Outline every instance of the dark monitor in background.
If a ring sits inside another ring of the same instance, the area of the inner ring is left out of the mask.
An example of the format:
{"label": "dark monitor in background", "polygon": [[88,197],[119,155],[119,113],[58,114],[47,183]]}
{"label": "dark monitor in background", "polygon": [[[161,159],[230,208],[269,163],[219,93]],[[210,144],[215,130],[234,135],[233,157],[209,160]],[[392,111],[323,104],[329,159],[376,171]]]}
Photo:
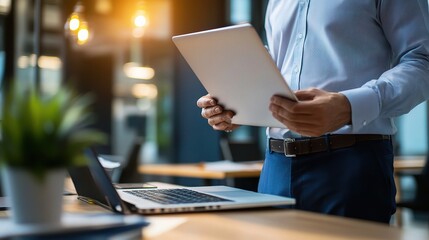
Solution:
{"label": "dark monitor in background", "polygon": [[222,138],[220,143],[222,155],[225,160],[231,160],[235,162],[247,161],[262,160],[264,159],[263,155],[261,152],[260,147],[258,141],[254,140],[233,140],[225,138]]}
{"label": "dark monitor in background", "polygon": [[104,154],[100,154],[99,156],[108,161],[121,163],[119,167],[114,169],[111,176],[114,183],[138,183],[142,181],[142,177],[138,171],[138,168],[140,164],[140,154],[144,141],[143,137],[136,136],[134,139],[125,156],[114,155]]}
{"label": "dark monitor in background", "polygon": [[[220,139],[220,144],[222,155],[224,160],[230,160],[235,162],[252,161],[263,160],[264,158],[259,145],[259,142],[251,139],[247,140],[232,140],[225,137]],[[234,187],[252,191],[257,191],[259,179],[258,177],[251,177],[247,178],[238,178],[234,179]]]}
{"label": "dark monitor in background", "polygon": [[147,120],[146,122],[147,117],[143,115],[128,115],[126,118],[126,126],[129,128],[134,130],[137,136],[141,137],[145,137],[146,135],[146,130]]}
{"label": "dark monitor in background", "polygon": [[138,169],[140,162],[140,152],[142,145],[144,141],[142,137],[136,137],[133,142],[131,147],[127,155],[126,160],[123,164],[125,165],[121,167],[119,176],[118,183],[136,183],[141,182],[141,177],[138,171]]}

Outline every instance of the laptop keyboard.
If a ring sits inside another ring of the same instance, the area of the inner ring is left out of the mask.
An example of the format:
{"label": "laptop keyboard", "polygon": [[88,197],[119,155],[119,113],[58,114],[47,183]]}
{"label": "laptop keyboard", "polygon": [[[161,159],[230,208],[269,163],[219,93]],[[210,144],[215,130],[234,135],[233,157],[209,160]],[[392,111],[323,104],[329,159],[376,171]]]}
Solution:
{"label": "laptop keyboard", "polygon": [[225,199],[195,191],[187,189],[156,189],[152,190],[135,190],[123,191],[147,200],[153,201],[162,204],[178,204],[197,203],[220,202],[229,202],[232,200]]}

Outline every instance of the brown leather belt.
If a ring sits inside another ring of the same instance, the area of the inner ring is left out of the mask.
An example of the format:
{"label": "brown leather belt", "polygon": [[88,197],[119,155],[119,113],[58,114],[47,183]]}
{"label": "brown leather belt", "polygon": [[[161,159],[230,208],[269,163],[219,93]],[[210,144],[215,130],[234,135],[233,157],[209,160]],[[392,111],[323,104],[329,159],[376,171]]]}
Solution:
{"label": "brown leather belt", "polygon": [[270,150],[274,152],[280,153],[284,153],[288,157],[292,157],[309,154],[327,151],[337,149],[344,148],[352,146],[358,142],[378,140],[389,140],[391,139],[390,135],[370,134],[346,134],[342,135],[338,134],[339,135],[325,135],[321,137],[307,138],[288,138],[283,140],[277,139],[269,139]]}

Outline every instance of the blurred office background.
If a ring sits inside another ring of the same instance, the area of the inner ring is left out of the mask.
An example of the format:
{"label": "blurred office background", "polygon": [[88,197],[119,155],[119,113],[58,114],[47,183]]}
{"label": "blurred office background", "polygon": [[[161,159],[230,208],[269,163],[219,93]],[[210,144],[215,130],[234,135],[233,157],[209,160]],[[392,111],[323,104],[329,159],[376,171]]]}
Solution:
{"label": "blurred office background", "polygon": [[[251,22],[264,40],[264,17],[267,0],[74,0],[0,0],[0,78],[3,87],[12,81],[27,81],[45,91],[55,91],[60,84],[70,84],[83,93],[90,92],[95,96],[94,110],[98,113],[95,126],[109,135],[109,143],[99,148],[101,153],[126,156],[137,136],[144,138],[139,154],[140,163],[194,163],[204,161],[216,161],[226,158],[220,147],[221,139],[232,141],[251,141],[256,143],[261,157],[265,147],[265,128],[244,127],[229,134],[213,131],[200,115],[200,111],[196,106],[196,99],[207,93],[171,41],[173,35],[220,27],[243,22]],[[396,119],[398,133],[395,137],[395,150],[397,155],[428,155],[428,105],[424,102],[405,116]],[[37,40],[34,33],[37,28],[37,5],[41,5],[41,18],[40,55],[37,60],[34,51]],[[72,20],[77,15],[84,23],[81,34],[64,26]],[[173,178],[168,180],[181,184],[198,185],[203,182],[197,180]],[[411,194],[415,186],[411,178],[404,178],[401,183]],[[40,66],[40,79],[35,78],[34,66]]]}
{"label": "blurred office background", "polygon": [[[196,106],[196,99],[207,93],[170,40],[173,35],[214,28],[250,21],[263,36],[263,24],[266,1],[228,0],[88,0],[81,1],[69,0],[0,0],[1,9],[0,26],[1,33],[0,52],[0,71],[3,84],[8,84],[11,80],[26,81],[37,84],[43,91],[55,91],[60,84],[70,84],[82,92],[91,92],[95,98],[94,108],[97,114],[96,126],[110,136],[108,145],[102,147],[101,152],[107,154],[126,155],[136,137],[140,136],[145,138],[141,151],[142,162],[188,162],[211,161],[222,159],[219,142],[224,133],[213,131],[200,116],[200,111]],[[85,21],[88,39],[81,39],[64,27],[74,13]],[[264,129],[245,127],[230,136],[243,140],[252,138],[260,141],[260,151],[264,146]],[[40,56],[37,60],[34,53],[35,41],[35,5],[41,1],[41,30]],[[34,68],[37,62],[40,69],[40,79],[36,79]]]}

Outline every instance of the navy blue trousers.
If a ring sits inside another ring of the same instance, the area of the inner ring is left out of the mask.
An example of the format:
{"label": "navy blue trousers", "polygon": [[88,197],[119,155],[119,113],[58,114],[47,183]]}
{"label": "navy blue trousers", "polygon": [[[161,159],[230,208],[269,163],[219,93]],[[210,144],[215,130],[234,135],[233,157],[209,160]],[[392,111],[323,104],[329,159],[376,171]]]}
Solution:
{"label": "navy blue trousers", "polygon": [[258,188],[259,192],[296,198],[296,205],[292,208],[303,210],[374,221],[389,223],[391,216],[396,210],[395,198],[396,190],[393,175],[393,148],[390,140],[360,142],[351,147],[333,150],[327,152],[312,154],[290,158],[278,153],[266,151],[266,159],[261,174]]}

